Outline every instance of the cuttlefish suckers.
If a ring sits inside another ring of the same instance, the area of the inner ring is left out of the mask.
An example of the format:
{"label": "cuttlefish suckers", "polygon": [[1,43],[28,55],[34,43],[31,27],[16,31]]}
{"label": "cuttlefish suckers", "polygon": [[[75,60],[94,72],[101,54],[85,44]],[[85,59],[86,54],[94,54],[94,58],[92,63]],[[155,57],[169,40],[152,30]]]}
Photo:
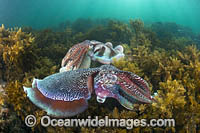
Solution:
{"label": "cuttlefish suckers", "polygon": [[25,92],[26,92],[29,99],[37,106],[41,108],[46,111],[48,115],[51,115],[57,117],[68,117],[76,115],[82,112],[87,109],[88,105],[87,99],[88,101],[91,96],[92,92],[96,91],[95,92],[97,96],[97,101],[101,103],[105,101],[106,97],[111,97],[117,99],[120,103],[122,105],[128,109],[133,109],[133,103],[151,103],[152,101],[148,85],[144,80],[131,72],[121,71],[113,66],[109,65],[103,65],[103,66],[96,68],[80,69],[72,71],[68,71],[51,75],[43,79],[44,80],[34,79],[32,84],[32,88],[23,87]]}

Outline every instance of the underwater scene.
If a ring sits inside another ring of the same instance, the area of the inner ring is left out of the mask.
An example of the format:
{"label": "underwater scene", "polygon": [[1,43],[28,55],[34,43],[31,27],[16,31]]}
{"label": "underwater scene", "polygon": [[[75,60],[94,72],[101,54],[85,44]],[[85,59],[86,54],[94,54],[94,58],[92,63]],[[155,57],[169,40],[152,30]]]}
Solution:
{"label": "underwater scene", "polygon": [[157,0],[63,0],[0,0],[0,133],[24,133],[31,132],[52,133],[56,132],[61,133],[138,133],[200,133],[200,16],[200,0],[169,0],[165,1]]}

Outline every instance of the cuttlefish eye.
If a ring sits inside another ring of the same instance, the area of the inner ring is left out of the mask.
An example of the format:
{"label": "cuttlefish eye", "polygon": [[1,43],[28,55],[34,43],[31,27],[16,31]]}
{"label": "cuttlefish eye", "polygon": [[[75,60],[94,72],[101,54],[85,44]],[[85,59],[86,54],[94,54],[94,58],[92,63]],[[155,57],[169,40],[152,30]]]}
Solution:
{"label": "cuttlefish eye", "polygon": [[110,72],[108,73],[106,73],[102,71],[102,72],[99,73],[99,76],[96,77],[95,83],[95,87],[94,87],[96,95],[97,95],[97,100],[100,104],[101,103],[105,102],[106,98],[109,97],[115,97],[116,93],[117,93],[117,89],[114,88],[116,88],[115,86],[118,79],[118,77]]}
{"label": "cuttlefish eye", "polygon": [[117,80],[117,76],[112,74],[107,73],[109,74],[104,74],[103,77],[103,79],[108,81],[110,83],[115,83]]}

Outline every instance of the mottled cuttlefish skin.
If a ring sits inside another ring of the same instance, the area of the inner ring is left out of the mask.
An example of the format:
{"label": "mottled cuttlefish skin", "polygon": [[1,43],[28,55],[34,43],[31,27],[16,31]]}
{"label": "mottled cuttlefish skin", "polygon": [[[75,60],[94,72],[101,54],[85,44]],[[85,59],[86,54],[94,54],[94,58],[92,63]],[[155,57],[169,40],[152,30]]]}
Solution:
{"label": "mottled cuttlefish skin", "polygon": [[101,103],[105,101],[107,97],[111,97],[117,99],[120,103],[121,105],[130,110],[133,110],[133,104],[138,103],[152,103],[153,99],[152,99],[149,87],[147,82],[143,79],[137,75],[133,73],[125,71],[122,71],[110,65],[105,65],[101,67],[101,71],[95,76],[94,81],[94,86],[95,92],[97,96],[97,101]]}
{"label": "mottled cuttlefish skin", "polygon": [[122,71],[111,65],[102,65],[101,67],[84,69],[80,69],[72,71],[68,71],[51,75],[43,79],[44,80],[34,79],[32,84],[32,88],[23,87],[25,92],[26,92],[28,97],[34,104],[43,109],[50,115],[57,117],[68,117],[76,115],[84,111],[88,106],[87,100],[90,99],[92,92],[95,91],[97,98],[97,102],[103,103],[107,97],[111,97],[117,99],[121,105],[128,109],[133,110],[133,104],[138,103],[152,103],[152,100],[148,84],[145,80],[133,73],[125,71]]}
{"label": "mottled cuttlefish skin", "polygon": [[43,109],[47,112],[48,115],[51,115],[57,117],[68,117],[76,115],[82,112],[87,108],[88,104],[87,105],[87,100],[90,99],[92,91],[93,91],[93,82],[91,77],[93,73],[95,73],[99,71],[99,69],[92,68],[94,69],[82,69],[53,74],[43,79],[44,80],[34,79],[34,80],[32,84],[32,88],[30,88],[24,87],[24,91],[26,92],[28,97],[34,104]]}
{"label": "mottled cuttlefish skin", "polygon": [[82,42],[75,45],[71,48],[69,50],[65,56],[62,60],[60,72],[75,70],[79,69],[80,68],[89,68],[91,64],[91,60],[96,61],[102,64],[111,64],[116,60],[120,60],[118,59],[124,58],[124,50],[122,46],[120,45],[119,45],[114,48],[113,47],[112,43],[108,42],[104,44],[104,43],[98,41],[92,40],[93,41],[86,40]]}
{"label": "mottled cuttlefish skin", "polygon": [[80,68],[89,68],[91,63],[91,56],[92,56],[94,51],[93,50],[95,46],[101,44],[102,46],[102,43],[98,41],[93,40],[93,41],[86,40],[82,42],[75,45],[71,48],[69,50],[65,56],[62,60],[60,72],[75,70],[79,69]]}

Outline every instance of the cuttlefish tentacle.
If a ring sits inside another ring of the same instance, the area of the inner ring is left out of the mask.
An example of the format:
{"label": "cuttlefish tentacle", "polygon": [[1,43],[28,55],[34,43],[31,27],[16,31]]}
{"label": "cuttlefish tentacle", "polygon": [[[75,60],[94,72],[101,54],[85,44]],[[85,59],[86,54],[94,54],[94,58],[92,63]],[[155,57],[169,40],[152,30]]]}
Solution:
{"label": "cuttlefish tentacle", "polygon": [[92,91],[93,91],[93,75],[99,71],[99,69],[95,68],[91,69],[82,69],[53,74],[47,77],[42,80],[34,79],[33,83],[31,88],[24,87],[24,91],[26,92],[28,97],[34,104],[43,109],[47,112],[48,115],[51,115],[57,117],[68,117],[73,116],[82,112],[86,109],[88,105],[87,100],[90,99]]}
{"label": "cuttlefish tentacle", "polygon": [[119,101],[121,105],[128,109],[133,110],[133,104],[136,103],[152,103],[152,100],[150,92],[149,87],[145,80],[144,80],[135,74],[134,74],[130,72],[122,71],[112,66],[108,65],[104,65],[103,67],[102,65],[102,69],[95,78],[94,81],[94,86],[95,92],[97,96],[97,101],[101,103],[104,102],[107,97],[111,97],[116,99]]}

